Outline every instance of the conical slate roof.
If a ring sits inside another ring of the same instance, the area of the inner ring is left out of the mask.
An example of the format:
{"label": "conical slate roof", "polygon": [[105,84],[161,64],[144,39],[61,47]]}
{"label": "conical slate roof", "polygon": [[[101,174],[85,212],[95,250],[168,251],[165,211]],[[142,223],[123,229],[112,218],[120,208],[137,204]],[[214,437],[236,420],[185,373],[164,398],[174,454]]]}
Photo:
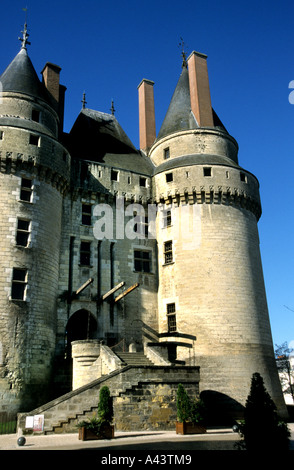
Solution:
{"label": "conical slate roof", "polygon": [[49,99],[48,94],[44,86],[39,79],[25,48],[22,48],[0,77],[3,92],[17,92],[33,96],[48,101]]}
{"label": "conical slate roof", "polygon": [[[178,132],[184,130],[192,130],[200,127],[191,109],[191,107],[189,77],[187,66],[184,65],[168,109],[162,125],[158,134],[157,140],[162,138],[175,132]],[[212,109],[213,117],[213,126],[227,133],[225,127],[219,118],[214,109]]]}
{"label": "conical slate roof", "polygon": [[160,130],[156,139],[160,139],[165,136],[177,131],[194,129],[199,127],[195,118],[191,110],[190,95],[189,82],[188,69],[184,66],[173,95],[167,112]]}

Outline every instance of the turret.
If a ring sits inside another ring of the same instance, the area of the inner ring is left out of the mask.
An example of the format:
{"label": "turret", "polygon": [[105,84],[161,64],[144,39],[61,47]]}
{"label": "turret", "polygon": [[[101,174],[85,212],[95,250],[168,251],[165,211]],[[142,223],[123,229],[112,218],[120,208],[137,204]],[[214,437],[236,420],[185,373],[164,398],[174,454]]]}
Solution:
{"label": "turret", "polygon": [[280,412],[286,414],[285,407],[275,363],[260,253],[257,223],[261,215],[259,183],[256,177],[238,164],[238,143],[228,132],[212,107],[209,86],[206,55],[194,52],[183,63],[182,71],[160,130],[147,154],[155,166],[153,181],[153,200],[160,208],[157,220],[158,261],[159,279],[158,304],[160,347],[166,346],[171,360],[184,362],[188,365],[200,365],[200,387],[202,395],[210,405],[236,416],[240,413],[248,395],[252,373],[258,371],[263,376],[266,385]]}
{"label": "turret", "polygon": [[2,405],[4,410],[8,401],[10,411],[16,411],[43,402],[48,393],[48,383],[55,346],[56,312],[55,304],[58,280],[62,205],[63,195],[69,184],[70,155],[58,140],[60,125],[59,112],[56,106],[55,97],[50,95],[47,88],[40,82],[27,52],[27,31],[25,26],[21,49],[0,77],[2,88],[0,107],[0,158],[1,252],[6,254],[0,259],[0,271],[4,284],[0,297],[0,309],[1,323],[0,340],[2,352],[2,362],[0,366],[5,372],[1,375],[0,387],[3,391]]}

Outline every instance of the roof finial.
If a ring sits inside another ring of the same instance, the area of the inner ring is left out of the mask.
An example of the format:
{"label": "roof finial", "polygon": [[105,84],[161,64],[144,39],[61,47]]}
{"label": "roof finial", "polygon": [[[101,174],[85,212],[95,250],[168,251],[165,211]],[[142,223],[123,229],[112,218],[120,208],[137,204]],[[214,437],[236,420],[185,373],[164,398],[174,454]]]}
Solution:
{"label": "roof finial", "polygon": [[182,51],[182,58],[183,56],[182,68],[187,68],[186,52],[185,52],[184,48],[185,44],[182,37],[180,37],[181,41],[179,44],[180,47],[181,45]]}
{"label": "roof finial", "polygon": [[24,8],[21,10],[25,11],[25,18],[24,29],[25,30],[21,31],[23,35],[21,39],[21,37],[17,38],[22,42],[22,46],[21,49],[26,49],[26,45],[30,45],[31,44],[28,40],[29,35],[27,31],[27,8]]}
{"label": "roof finial", "polygon": [[112,99],[111,104],[111,114],[114,115],[115,111],[114,105],[114,101]]}
{"label": "roof finial", "polygon": [[81,102],[82,102],[82,109],[85,109],[85,105],[87,104],[85,96],[85,92],[83,92],[83,98]]}

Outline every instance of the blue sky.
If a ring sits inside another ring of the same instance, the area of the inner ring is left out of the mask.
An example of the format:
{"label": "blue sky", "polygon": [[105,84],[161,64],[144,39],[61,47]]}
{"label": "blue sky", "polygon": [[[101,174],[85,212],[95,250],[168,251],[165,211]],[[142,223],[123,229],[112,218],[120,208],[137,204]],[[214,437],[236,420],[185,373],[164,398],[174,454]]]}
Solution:
{"label": "blue sky", "polygon": [[262,260],[274,343],[280,344],[286,341],[294,348],[294,253],[293,244],[294,230],[292,193],[294,173],[293,153],[294,105],[289,103],[289,82],[294,79],[293,34],[294,3],[289,1],[216,1],[203,2],[189,1],[120,1],[104,2],[89,0],[52,0],[48,2],[33,0],[1,0],[0,33],[1,48],[0,73],[4,70],[20,49],[19,39],[26,14],[21,9],[28,6],[28,25],[31,44],[27,49],[38,74],[48,60],[61,66],[61,81],[66,87],[65,131],[69,131],[81,108],[82,93],[86,92],[87,107],[109,113],[113,98],[117,118],[135,146],[139,146],[137,86],[144,77],[154,81],[156,124],[159,130],[181,71],[181,50],[179,43],[182,36],[188,54],[194,50],[207,54],[211,94],[213,107],[230,133],[239,143],[239,163],[259,178],[263,212],[259,225]]}

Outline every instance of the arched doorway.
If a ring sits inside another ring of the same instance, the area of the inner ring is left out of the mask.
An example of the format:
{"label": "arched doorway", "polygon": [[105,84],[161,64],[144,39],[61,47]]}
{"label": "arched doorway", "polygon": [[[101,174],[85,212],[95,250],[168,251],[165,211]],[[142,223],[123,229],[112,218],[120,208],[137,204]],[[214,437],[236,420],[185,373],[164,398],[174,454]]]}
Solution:
{"label": "arched doorway", "polygon": [[97,336],[97,321],[91,312],[85,309],[80,309],[71,316],[68,321],[66,329],[66,340],[67,358],[71,358],[71,343],[72,341],[88,339],[95,339]]}

